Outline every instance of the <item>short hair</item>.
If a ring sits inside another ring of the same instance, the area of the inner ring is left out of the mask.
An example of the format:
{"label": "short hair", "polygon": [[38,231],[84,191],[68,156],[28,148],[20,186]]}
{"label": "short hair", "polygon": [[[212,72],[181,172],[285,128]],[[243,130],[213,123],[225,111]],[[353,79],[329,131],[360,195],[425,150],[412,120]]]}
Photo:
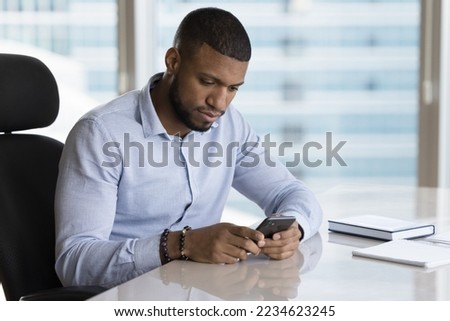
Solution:
{"label": "short hair", "polygon": [[245,62],[249,61],[251,56],[251,46],[249,37],[244,27],[241,23],[234,15],[227,11],[217,8],[208,7],[197,9],[191,12],[182,20],[175,34],[173,45],[176,48],[183,54],[191,55],[195,53],[195,50],[203,44],[207,44],[221,54]]}

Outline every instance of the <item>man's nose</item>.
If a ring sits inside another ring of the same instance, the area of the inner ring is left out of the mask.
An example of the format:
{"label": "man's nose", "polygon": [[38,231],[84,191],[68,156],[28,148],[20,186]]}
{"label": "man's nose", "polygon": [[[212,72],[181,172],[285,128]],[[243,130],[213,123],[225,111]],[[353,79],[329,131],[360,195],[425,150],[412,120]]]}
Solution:
{"label": "man's nose", "polygon": [[228,89],[229,88],[223,87],[218,87],[213,90],[210,94],[207,101],[208,104],[216,109],[221,112],[225,112],[225,111],[228,106],[229,102],[229,98],[231,94]]}

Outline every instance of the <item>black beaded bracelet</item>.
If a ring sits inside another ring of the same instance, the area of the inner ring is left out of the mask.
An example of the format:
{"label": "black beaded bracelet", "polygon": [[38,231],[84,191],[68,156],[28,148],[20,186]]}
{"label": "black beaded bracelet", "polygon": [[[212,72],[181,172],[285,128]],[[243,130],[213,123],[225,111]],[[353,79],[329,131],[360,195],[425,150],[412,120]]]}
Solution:
{"label": "black beaded bracelet", "polygon": [[179,247],[181,256],[181,260],[189,260],[189,258],[185,255],[184,251],[185,241],[186,232],[190,230],[192,228],[188,226],[185,226],[182,231],[180,237],[180,242]]}
{"label": "black beaded bracelet", "polygon": [[163,263],[164,264],[169,262],[172,261],[172,260],[169,255],[168,250],[168,246],[167,248],[168,242],[168,236],[170,232],[170,230],[169,229],[165,229],[161,236],[160,243],[160,249],[163,255],[165,261],[161,263]]}

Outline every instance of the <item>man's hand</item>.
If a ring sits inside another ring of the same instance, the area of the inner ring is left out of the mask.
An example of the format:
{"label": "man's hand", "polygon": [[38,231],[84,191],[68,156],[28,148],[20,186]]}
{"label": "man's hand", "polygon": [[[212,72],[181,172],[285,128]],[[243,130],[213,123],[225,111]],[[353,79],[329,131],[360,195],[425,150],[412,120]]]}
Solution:
{"label": "man's hand", "polygon": [[280,232],[274,234],[271,239],[264,239],[265,244],[261,248],[262,253],[271,258],[279,260],[289,258],[294,254],[297,249],[299,245],[299,241],[302,236],[297,221],[291,225],[290,229]]}
{"label": "man's hand", "polygon": [[247,227],[234,225],[229,223],[221,223],[202,228],[190,230],[186,235],[185,240],[185,254],[191,259],[198,262],[213,263],[223,263],[232,264],[247,259],[247,253],[258,255],[265,244],[264,237],[262,233]]}

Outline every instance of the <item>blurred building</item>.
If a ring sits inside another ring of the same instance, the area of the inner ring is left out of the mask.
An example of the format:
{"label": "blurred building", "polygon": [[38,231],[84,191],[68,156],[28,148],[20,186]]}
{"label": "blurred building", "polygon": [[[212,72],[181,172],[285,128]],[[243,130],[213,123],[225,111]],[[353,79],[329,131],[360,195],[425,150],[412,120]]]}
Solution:
{"label": "blurred building", "polygon": [[[302,153],[307,142],[318,142],[323,149],[309,148],[308,158],[290,169],[297,176],[310,182],[331,181],[341,182],[350,181],[415,184],[416,180],[418,96],[419,63],[420,5],[418,0],[259,0],[204,1],[173,0],[158,2],[158,14],[160,58],[171,44],[175,29],[184,15],[194,8],[206,6],[217,6],[231,11],[241,20],[249,32],[254,51],[245,84],[239,92],[235,102],[261,136],[269,134],[278,142],[293,142],[294,146],[282,158],[289,164],[295,163],[293,153]],[[328,143],[328,153],[341,141],[346,142],[338,152],[347,166],[343,166],[334,159],[329,160],[332,166],[327,166],[327,131],[332,136]],[[306,166],[312,163],[317,164],[317,160],[322,161],[320,166]]]}
{"label": "blurred building", "polygon": [[[243,23],[249,32],[254,50],[245,85],[238,93],[235,103],[261,136],[270,134],[270,139],[279,143],[292,142],[292,148],[287,148],[281,156],[295,175],[309,182],[337,182],[354,181],[416,184],[419,54],[420,0],[240,0],[218,1],[192,0],[148,0],[154,7],[153,16],[148,18],[154,27],[156,39],[155,70],[163,70],[163,55],[171,43],[175,29],[186,13],[198,7],[217,6],[232,11]],[[25,43],[69,58],[82,65],[83,82],[76,82],[93,98],[101,102],[108,100],[117,94],[117,4],[115,0],[0,0],[0,52],[4,41]],[[337,152],[347,166],[343,165],[330,155],[339,142],[345,142]],[[305,154],[304,146],[311,142],[315,143]],[[69,74],[63,82],[74,81]]]}
{"label": "blurred building", "polygon": [[[115,0],[0,0],[0,51],[2,51],[2,41],[15,42],[25,44],[69,58],[81,64],[86,71],[84,89],[90,96],[99,100],[109,99],[115,96],[117,92],[117,7]],[[59,81],[70,81],[70,76],[66,79],[62,79]]]}

